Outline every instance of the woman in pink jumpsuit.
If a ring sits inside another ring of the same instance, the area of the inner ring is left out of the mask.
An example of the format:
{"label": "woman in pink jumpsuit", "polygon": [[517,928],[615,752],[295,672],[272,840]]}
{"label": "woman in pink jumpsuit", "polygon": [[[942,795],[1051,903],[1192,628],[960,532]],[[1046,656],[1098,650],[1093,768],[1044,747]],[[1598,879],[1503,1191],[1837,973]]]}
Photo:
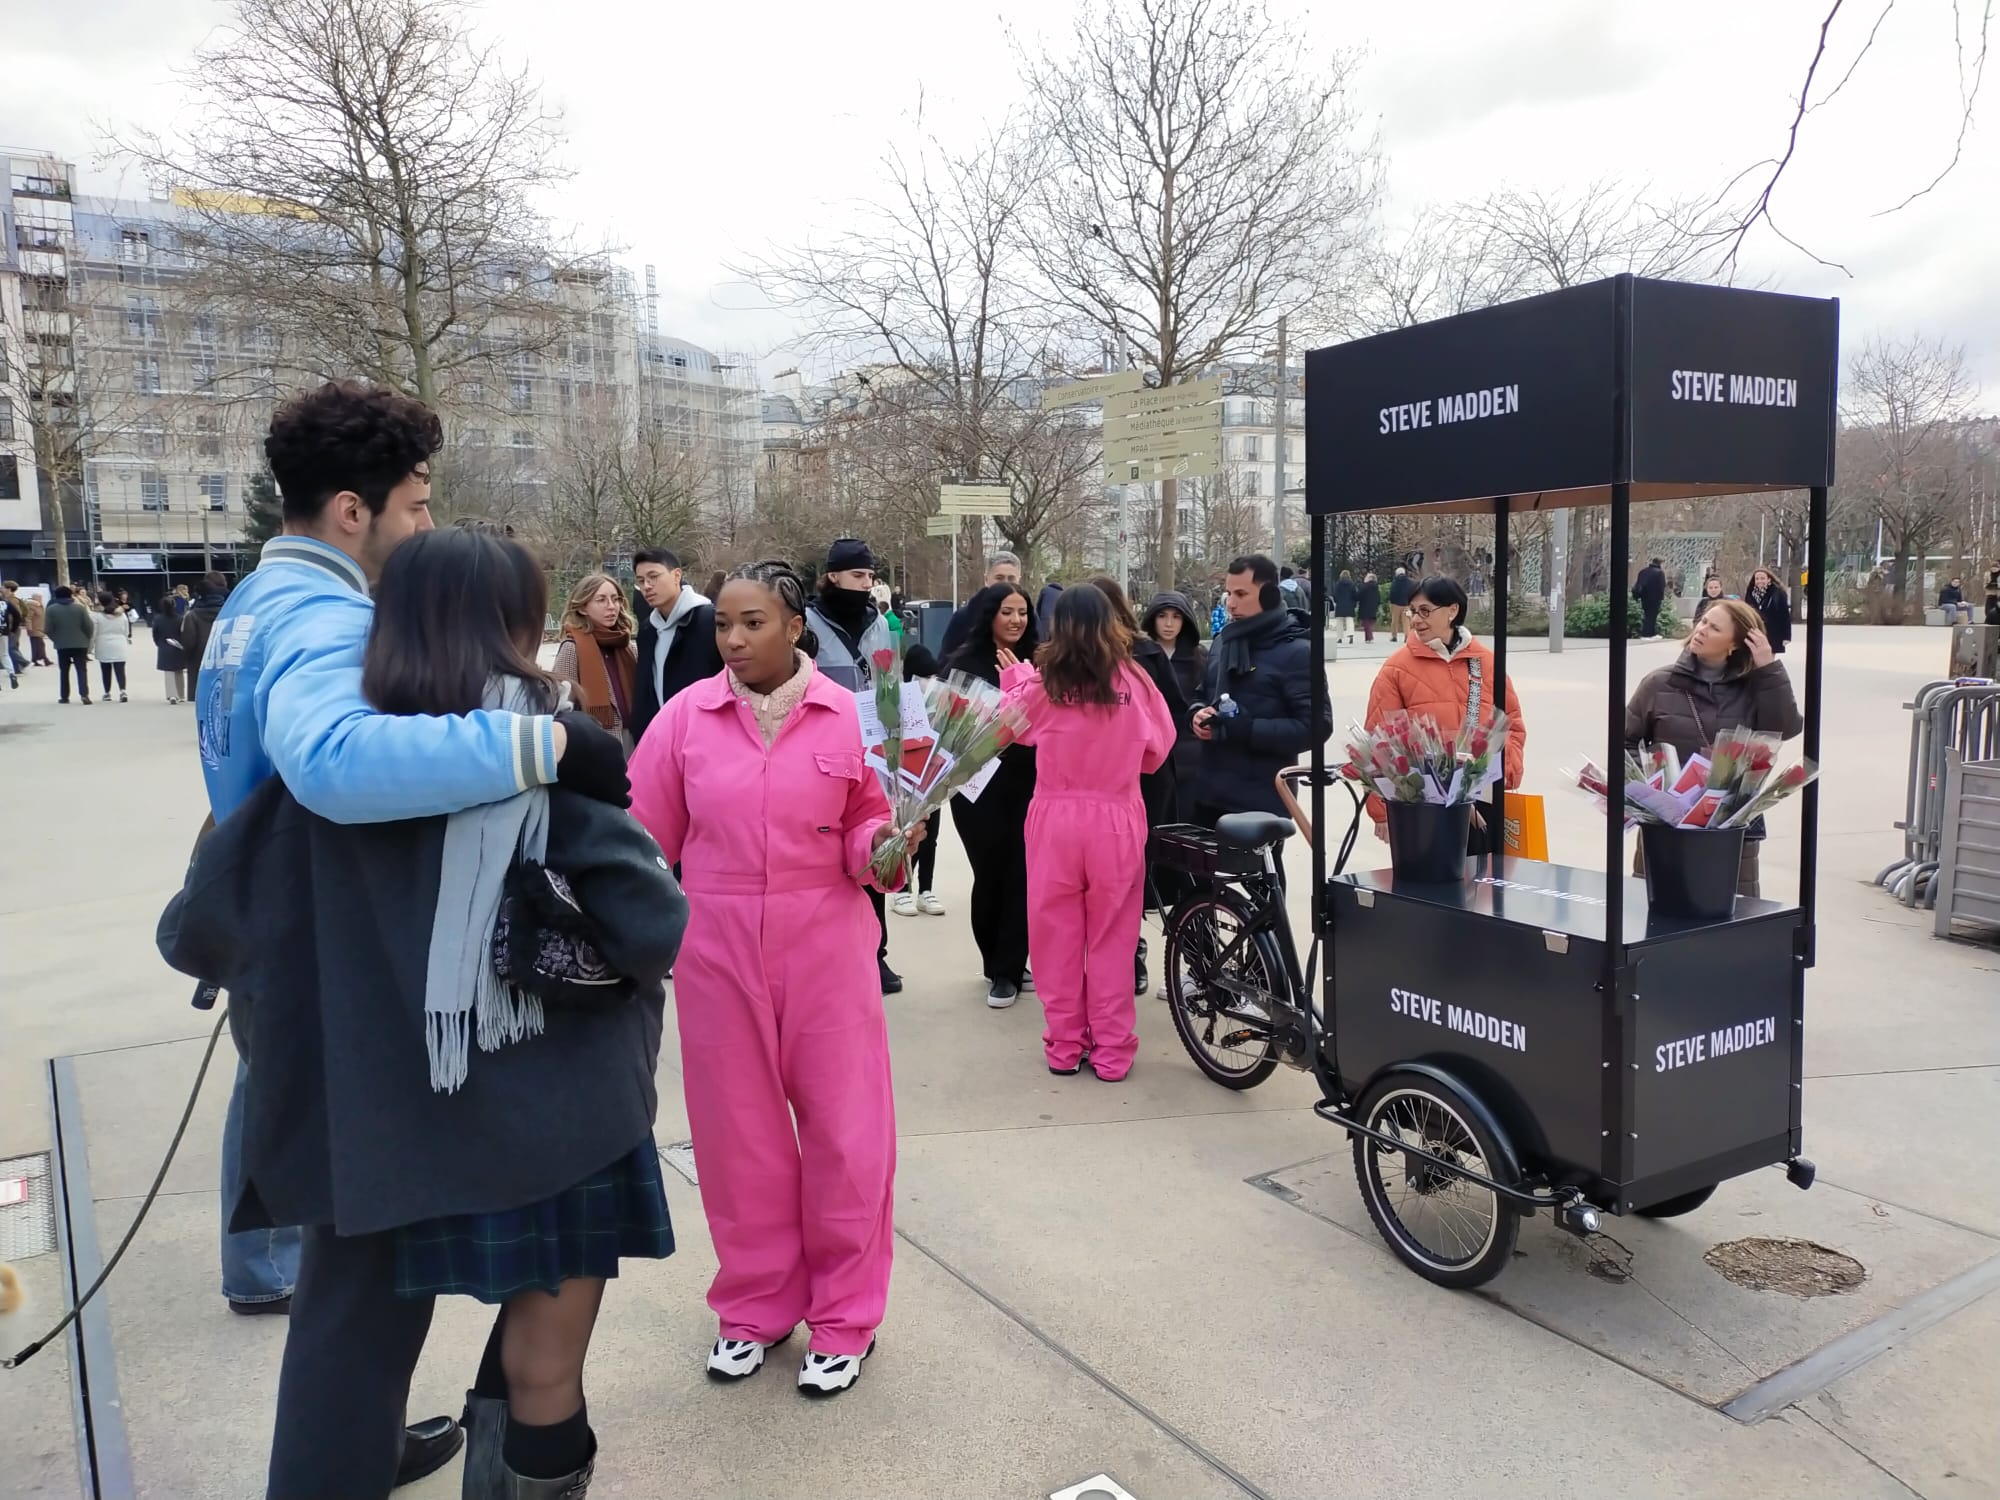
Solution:
{"label": "woman in pink jumpsuit", "polygon": [[1054,604],[1051,639],[1037,654],[1039,668],[1022,664],[1007,669],[1002,683],[1027,711],[1030,726],[1021,741],[1037,748],[1037,781],[1026,824],[1030,951],[1045,1020],[1045,1058],[1052,1073],[1072,1076],[1086,1060],[1098,1079],[1116,1083],[1129,1073],[1136,1050],[1132,965],[1141,926],[1147,825],[1139,778],[1163,765],[1176,742],[1176,725],[1157,688],[1132,658],[1132,639],[1095,588],[1066,589]]}
{"label": "woman in pink jumpsuit", "polygon": [[873,848],[890,832],[890,810],[876,777],[865,766],[853,697],[813,669],[800,580],[780,563],[737,570],[715,601],[715,632],[726,670],[674,697],[649,726],[630,766],[634,814],[681,870],[691,916],[674,977],[686,1095],[701,1195],[720,1266],[707,1299],[721,1321],[708,1372],[719,1380],[750,1376],[803,1319],[811,1332],[799,1389],[820,1396],[851,1387],[884,1313],[892,1258],[893,1102],[883,1003],[876,967],[878,925],[862,884]]}

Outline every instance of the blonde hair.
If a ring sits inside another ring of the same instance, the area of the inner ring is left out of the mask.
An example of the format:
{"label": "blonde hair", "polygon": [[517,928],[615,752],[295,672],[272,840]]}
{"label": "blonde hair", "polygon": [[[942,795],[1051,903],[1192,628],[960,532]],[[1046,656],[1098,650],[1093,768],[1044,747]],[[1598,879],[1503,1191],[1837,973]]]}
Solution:
{"label": "blonde hair", "polygon": [[609,574],[595,571],[581,579],[573,589],[561,622],[564,631],[575,629],[587,632],[593,629],[586,613],[587,605],[605,585],[609,584],[617,594],[620,604],[620,619],[628,632],[636,632],[636,623],[623,587]]}

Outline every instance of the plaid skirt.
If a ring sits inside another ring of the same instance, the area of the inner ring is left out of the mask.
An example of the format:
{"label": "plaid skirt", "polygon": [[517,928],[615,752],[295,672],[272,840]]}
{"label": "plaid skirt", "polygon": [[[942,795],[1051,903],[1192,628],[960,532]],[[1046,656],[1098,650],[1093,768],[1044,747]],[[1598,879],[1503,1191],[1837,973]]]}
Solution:
{"label": "plaid skirt", "polygon": [[656,1144],[650,1135],[625,1156],[564,1191],[534,1203],[498,1212],[445,1216],[404,1226],[396,1232],[396,1292],[400,1296],[466,1295],[493,1305],[534,1287],[553,1293],[564,1280],[582,1277],[616,1278],[621,1258],[662,1259],[673,1254],[674,1242]]}

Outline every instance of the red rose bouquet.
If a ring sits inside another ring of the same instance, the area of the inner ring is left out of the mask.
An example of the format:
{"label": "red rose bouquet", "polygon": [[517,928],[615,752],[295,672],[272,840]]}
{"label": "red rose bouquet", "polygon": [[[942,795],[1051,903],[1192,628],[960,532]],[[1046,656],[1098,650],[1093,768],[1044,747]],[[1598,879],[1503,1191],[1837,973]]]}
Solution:
{"label": "red rose bouquet", "polygon": [[893,885],[908,858],[910,833],[958,793],[974,799],[996,766],[1000,753],[1020,736],[1026,726],[1025,712],[1016,704],[1007,703],[998,687],[962,673],[925,682],[923,707],[931,737],[919,759],[914,756],[890,789],[895,831],[877,850],[871,865],[880,884]]}
{"label": "red rose bouquet", "polygon": [[[1780,736],[1739,727],[1723,731],[1711,747],[1682,759],[1673,746],[1644,744],[1625,753],[1620,798],[1626,825],[1653,824],[1692,829],[1726,829],[1744,826],[1817,778],[1818,767],[1804,761],[1779,769]],[[1596,763],[1587,761],[1566,774],[1584,791],[1607,808],[1613,791]]]}
{"label": "red rose bouquet", "polygon": [[1447,739],[1433,718],[1398,711],[1386,716],[1373,731],[1353,728],[1343,775],[1372,787],[1385,801],[1450,805],[1475,801],[1501,776],[1508,718],[1497,712],[1489,724],[1466,724],[1455,738]]}

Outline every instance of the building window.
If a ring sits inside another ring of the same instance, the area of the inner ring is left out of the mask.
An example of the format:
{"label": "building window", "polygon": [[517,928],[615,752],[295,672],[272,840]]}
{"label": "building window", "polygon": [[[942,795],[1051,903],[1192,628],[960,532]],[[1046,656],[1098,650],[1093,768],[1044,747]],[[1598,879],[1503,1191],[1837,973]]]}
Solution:
{"label": "building window", "polygon": [[1243,456],[1246,461],[1254,463],[1260,462],[1262,458],[1261,447],[1261,439],[1257,437],[1250,437],[1243,440]]}
{"label": "building window", "polygon": [[211,391],[217,378],[217,364],[214,355],[195,355],[190,358],[189,365],[192,388],[198,391]]}
{"label": "building window", "polygon": [[[12,441],[15,437],[15,431],[12,398],[0,392],[0,442]],[[0,356],[0,382],[5,380],[4,356]]]}
{"label": "building window", "polygon": [[135,356],[133,362],[133,383],[135,391],[148,394],[158,394],[162,390],[159,359],[155,356]]}
{"label": "building window", "polygon": [[516,377],[510,381],[510,404],[516,410],[529,410],[532,405],[532,383],[529,379]]}
{"label": "building window", "polygon": [[133,295],[126,298],[126,333],[129,338],[149,341],[159,338],[162,331],[158,302],[154,297]]}
{"label": "building window", "polygon": [[21,499],[17,460],[13,455],[0,454],[0,499]]}
{"label": "building window", "polygon": [[211,511],[226,511],[227,501],[227,483],[225,474],[213,473],[201,475],[198,488]]}
{"label": "building window", "polygon": [[142,430],[139,434],[139,449],[144,456],[164,456],[166,446],[164,430]]}
{"label": "building window", "polygon": [[212,345],[218,342],[219,332],[218,321],[213,314],[205,312],[196,315],[192,324],[191,335],[194,342],[203,345]]}
{"label": "building window", "polygon": [[488,431],[482,428],[473,428],[466,431],[463,441],[465,445],[473,447],[484,447],[488,445],[490,438]]}
{"label": "building window", "polygon": [[129,264],[150,264],[152,246],[148,232],[128,229],[120,232],[120,260]]}
{"label": "building window", "polygon": [[145,471],[140,476],[141,509],[151,512],[163,512],[170,509],[166,478],[156,471]]}
{"label": "building window", "polygon": [[515,429],[512,434],[512,446],[518,449],[532,449],[534,445],[534,438],[531,430],[523,429]]}
{"label": "building window", "polygon": [[1262,476],[1261,471],[1251,470],[1245,477],[1245,493],[1251,497],[1260,497],[1263,491]]}

